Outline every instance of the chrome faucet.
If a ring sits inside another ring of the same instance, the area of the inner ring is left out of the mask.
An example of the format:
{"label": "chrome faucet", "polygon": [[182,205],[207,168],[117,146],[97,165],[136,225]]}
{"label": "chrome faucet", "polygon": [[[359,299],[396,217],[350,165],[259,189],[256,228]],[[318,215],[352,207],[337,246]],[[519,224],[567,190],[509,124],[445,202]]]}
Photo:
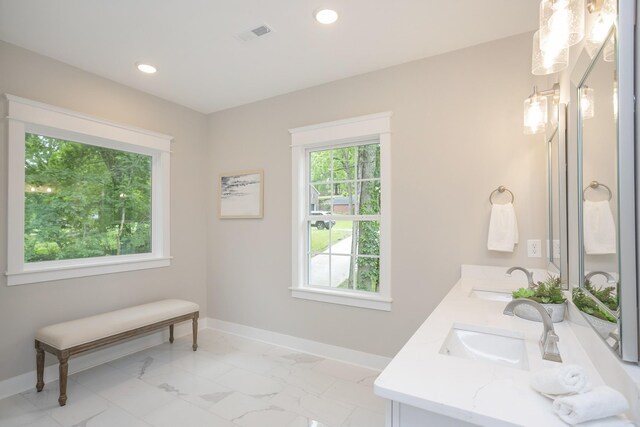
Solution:
{"label": "chrome faucet", "polygon": [[533,279],[533,273],[528,270],[525,268],[515,266],[517,267],[512,267],[507,270],[506,275],[510,277],[513,272],[517,270],[522,271],[527,277],[528,283],[528,287],[531,288],[535,288],[536,286]]}
{"label": "chrome faucet", "polygon": [[542,319],[544,330],[539,342],[543,359],[558,362],[562,362],[557,343],[559,341],[559,337],[555,332],[551,318],[549,314],[541,304],[532,300],[520,298],[511,301],[506,306],[503,313],[511,316],[515,315],[513,311],[515,307],[522,304],[531,306],[539,312]]}
{"label": "chrome faucet", "polygon": [[612,275],[607,272],[601,271],[592,271],[585,275],[585,281],[590,280],[593,276],[600,275],[604,276],[607,280],[608,283],[612,284],[617,283],[615,279]]}

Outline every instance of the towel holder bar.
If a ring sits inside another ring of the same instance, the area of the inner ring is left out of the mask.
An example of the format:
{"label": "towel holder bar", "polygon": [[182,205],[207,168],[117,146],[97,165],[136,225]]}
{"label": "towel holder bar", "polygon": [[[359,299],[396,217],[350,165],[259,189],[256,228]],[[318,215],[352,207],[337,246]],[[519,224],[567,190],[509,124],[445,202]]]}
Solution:
{"label": "towel holder bar", "polygon": [[606,185],[594,180],[588,186],[584,188],[583,193],[583,201],[586,201],[586,193],[588,189],[597,189],[598,187],[602,187],[606,189],[608,193],[608,200],[609,202],[612,198],[612,192],[610,188]]}
{"label": "towel holder bar", "polygon": [[504,186],[501,185],[496,189],[492,191],[489,197],[490,204],[494,204],[493,200],[493,196],[497,193],[501,194],[505,192],[508,192],[511,197],[511,203],[513,203],[515,198],[513,193],[508,189]]}

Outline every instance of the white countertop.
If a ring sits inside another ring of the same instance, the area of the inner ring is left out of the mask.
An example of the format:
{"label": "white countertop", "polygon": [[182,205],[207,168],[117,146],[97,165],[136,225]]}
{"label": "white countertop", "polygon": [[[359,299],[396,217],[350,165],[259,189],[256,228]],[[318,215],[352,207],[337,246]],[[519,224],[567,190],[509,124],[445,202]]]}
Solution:
{"label": "white countertop", "polygon": [[[559,367],[560,363],[543,360],[538,344],[543,328],[541,323],[502,314],[506,303],[470,297],[471,290],[476,289],[510,291],[527,285],[524,275],[517,272],[510,278],[504,278],[504,268],[463,266],[462,277],[428,318],[393,359],[375,382],[375,393],[381,397],[461,420],[484,426],[567,426],[553,413],[551,400],[535,392],[529,385],[530,372],[549,367]],[[516,369],[481,360],[473,360],[439,354],[444,342],[454,324],[458,326],[470,325],[523,333],[530,370]],[[581,364],[586,370],[594,387],[604,383],[573,333],[568,322],[554,323],[554,328],[560,339],[558,345],[564,364]],[[536,271],[536,280],[542,280],[546,272]]]}

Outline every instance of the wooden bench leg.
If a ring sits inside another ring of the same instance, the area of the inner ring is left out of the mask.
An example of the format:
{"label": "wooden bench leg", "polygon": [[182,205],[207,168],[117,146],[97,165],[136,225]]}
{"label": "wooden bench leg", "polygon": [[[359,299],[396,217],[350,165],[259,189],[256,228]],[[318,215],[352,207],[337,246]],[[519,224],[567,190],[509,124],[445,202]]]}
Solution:
{"label": "wooden bench leg", "polygon": [[38,341],[36,341],[36,359],[37,375],[37,379],[36,388],[37,392],[42,392],[44,385],[44,379],[43,381],[44,372],[45,352],[40,346]]}
{"label": "wooden bench leg", "polygon": [[169,341],[171,344],[174,342],[174,325],[172,324],[173,325],[169,325],[169,330],[170,334]]}
{"label": "wooden bench leg", "polygon": [[66,395],[67,387],[68,371],[68,367],[69,351],[62,351],[58,353],[59,367],[59,375],[60,389],[60,393],[58,401],[60,406],[65,406],[67,399],[67,393]]}
{"label": "wooden bench leg", "polygon": [[193,334],[193,346],[192,344],[193,351],[196,351],[198,346],[197,342],[198,324],[198,314],[197,312],[194,316],[192,324]]}

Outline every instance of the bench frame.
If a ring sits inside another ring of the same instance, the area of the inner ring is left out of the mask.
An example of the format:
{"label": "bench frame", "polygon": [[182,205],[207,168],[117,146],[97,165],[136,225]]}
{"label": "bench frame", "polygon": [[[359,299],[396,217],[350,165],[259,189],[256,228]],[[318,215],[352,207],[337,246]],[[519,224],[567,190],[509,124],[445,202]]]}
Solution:
{"label": "bench frame", "polygon": [[160,329],[169,326],[170,335],[169,340],[170,344],[174,342],[174,324],[192,319],[193,339],[193,343],[192,347],[193,351],[197,351],[197,338],[199,311],[168,319],[141,327],[92,341],[65,349],[58,349],[51,346],[38,340],[35,340],[36,355],[37,377],[36,389],[39,393],[45,385],[44,381],[45,351],[57,356],[59,363],[59,385],[60,393],[58,401],[60,406],[65,406],[67,399],[67,394],[68,360],[72,356],[106,346]]}

